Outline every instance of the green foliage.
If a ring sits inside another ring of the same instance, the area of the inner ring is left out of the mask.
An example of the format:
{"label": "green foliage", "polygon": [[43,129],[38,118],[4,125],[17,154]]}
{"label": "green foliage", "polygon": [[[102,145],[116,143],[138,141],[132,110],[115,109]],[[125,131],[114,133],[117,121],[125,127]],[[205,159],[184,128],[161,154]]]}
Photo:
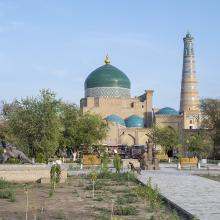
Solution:
{"label": "green foliage", "polygon": [[22,147],[24,151],[32,157],[36,157],[38,153],[43,153],[47,158],[54,153],[59,145],[59,141],[61,132],[61,124],[59,118],[58,112],[60,101],[55,98],[55,94],[47,90],[41,90],[39,96],[35,98],[32,97],[19,100],[16,100],[9,105],[7,105],[6,115],[10,132],[14,137],[14,142],[17,146]]}
{"label": "green foliage", "polygon": [[180,218],[175,210],[174,212],[173,210],[172,216],[171,214],[170,220],[180,220]]}
{"label": "green foliage", "polygon": [[149,178],[146,185],[141,185],[135,190],[137,195],[138,196],[144,200],[145,200],[145,204],[148,200],[150,202],[150,206],[152,210],[154,210],[158,208],[160,206],[161,202],[160,194],[159,189],[157,186],[154,188],[153,189],[151,178]]}
{"label": "green foliage", "polygon": [[73,104],[65,103],[56,98],[56,94],[48,90],[41,90],[39,96],[35,97],[28,97],[20,100],[16,100],[9,104],[3,102],[3,109],[0,114],[4,121],[0,125],[0,140],[5,140],[17,146],[28,155],[35,158],[37,162],[44,162],[54,155],[60,145],[65,147],[67,145],[73,148],[75,147],[84,146],[87,151],[89,147],[100,142],[107,135],[108,127],[107,123],[98,115],[87,113],[83,113]]}
{"label": "green foliage", "polygon": [[108,165],[110,161],[109,157],[107,153],[104,153],[101,157],[102,166],[101,170],[103,171],[101,172],[107,172],[108,170]]}
{"label": "green foliage", "polygon": [[116,170],[116,173],[120,173],[121,169],[122,169],[123,163],[121,158],[117,153],[114,157],[113,163]]}
{"label": "green foliage", "polygon": [[138,201],[137,195],[131,192],[132,193],[128,193],[118,197],[116,201],[117,204],[120,205],[124,205],[128,204],[135,203]]}
{"label": "green foliage", "polygon": [[44,154],[42,153],[38,153],[36,157],[36,162],[39,163],[45,163],[46,162],[46,158]]}
{"label": "green foliage", "polygon": [[2,178],[0,178],[0,189],[5,189],[11,187],[11,183],[7,181]]}
{"label": "green foliage", "polygon": [[13,189],[13,185],[9,182],[1,178],[0,179],[0,198],[3,199],[9,199],[9,201],[14,202],[15,202],[16,198],[16,197],[15,193]]}
{"label": "green foliage", "polygon": [[9,201],[14,202],[15,202],[15,195],[14,191],[8,190],[3,190],[5,191],[0,191],[0,198],[3,199],[9,199]]}
{"label": "green foliage", "polygon": [[173,128],[174,127],[169,127],[159,128],[155,126],[154,125],[151,129],[149,134],[148,135],[151,140],[152,140],[155,145],[157,145],[157,144],[162,146],[165,152],[169,152],[168,151],[173,149],[174,148],[178,145],[179,137],[178,131]]}
{"label": "green foliage", "polygon": [[4,150],[1,146],[0,148],[0,156],[2,156],[4,152]]}
{"label": "green foliage", "polygon": [[80,146],[81,143],[79,143],[76,141],[77,137],[77,133],[79,121],[81,114],[79,110],[75,104],[63,103],[62,103],[61,107],[62,111],[60,115],[61,120],[63,128],[62,131],[62,136],[60,142],[63,146]]}
{"label": "green foliage", "polygon": [[125,206],[117,206],[115,207],[114,208],[114,215],[120,215],[118,216],[123,215],[123,216],[130,215],[136,215],[138,212],[137,208],[132,206],[128,206],[124,207]]}
{"label": "green foliage", "polygon": [[205,128],[216,129],[220,128],[220,99],[213,99],[207,98],[209,99],[205,99],[201,100],[201,108],[203,115],[203,125]]}
{"label": "green foliage", "polygon": [[122,183],[124,183],[128,181],[132,182],[137,183],[137,180],[134,174],[130,173],[129,174],[128,176],[128,172],[119,173],[105,172],[100,172],[97,177],[99,179],[110,179],[117,182]]}
{"label": "green foliage", "polygon": [[[97,180],[94,184],[94,190],[98,190],[103,189],[104,185],[102,182],[98,181]],[[93,190],[93,184],[90,184],[86,186],[85,189],[86,190]]]}
{"label": "green foliage", "polygon": [[213,145],[212,141],[210,136],[204,132],[200,132],[195,134],[194,134],[190,136],[187,138],[185,143],[187,147],[188,152],[193,153],[193,155],[199,158],[199,159],[203,158],[207,158],[207,157],[211,152]]}
{"label": "green foliage", "polygon": [[49,194],[51,196],[52,196],[55,190],[56,185],[60,182],[61,174],[61,166],[57,164],[53,165],[52,166],[50,172],[50,180],[51,188]]}
{"label": "green foliage", "polygon": [[19,159],[15,158],[10,158],[5,162],[8,164],[20,164],[21,162]]}
{"label": "green foliage", "polygon": [[107,136],[108,126],[106,122],[102,120],[101,116],[95,114],[85,113],[79,118],[78,124],[76,138],[76,143],[79,147],[81,144],[84,148],[84,150],[90,153],[94,152],[93,151],[93,145],[95,145],[97,144]]}
{"label": "green foliage", "polygon": [[209,99],[205,99],[201,100],[201,109],[203,117],[202,118],[202,124],[204,128],[207,128],[211,130],[210,134],[212,138],[214,147],[213,150],[213,156],[219,156],[220,144],[220,99],[213,99],[207,98]]}
{"label": "green foliage", "polygon": [[62,212],[61,212],[57,213],[58,214],[54,217],[57,219],[66,219],[65,214]]}

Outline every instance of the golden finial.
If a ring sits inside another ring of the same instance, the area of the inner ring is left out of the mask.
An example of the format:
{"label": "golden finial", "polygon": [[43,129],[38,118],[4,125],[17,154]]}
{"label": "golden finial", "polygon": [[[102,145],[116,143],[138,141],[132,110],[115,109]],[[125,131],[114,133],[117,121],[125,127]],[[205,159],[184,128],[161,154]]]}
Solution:
{"label": "golden finial", "polygon": [[110,59],[108,55],[106,55],[105,64],[110,64]]}

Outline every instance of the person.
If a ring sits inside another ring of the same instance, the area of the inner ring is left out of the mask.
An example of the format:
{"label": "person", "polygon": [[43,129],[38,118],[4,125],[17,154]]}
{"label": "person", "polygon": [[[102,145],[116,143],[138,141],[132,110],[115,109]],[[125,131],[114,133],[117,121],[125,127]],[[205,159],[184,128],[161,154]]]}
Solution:
{"label": "person", "polygon": [[66,152],[67,158],[70,158],[72,154],[72,150],[71,150],[70,146],[67,146],[66,148]]}

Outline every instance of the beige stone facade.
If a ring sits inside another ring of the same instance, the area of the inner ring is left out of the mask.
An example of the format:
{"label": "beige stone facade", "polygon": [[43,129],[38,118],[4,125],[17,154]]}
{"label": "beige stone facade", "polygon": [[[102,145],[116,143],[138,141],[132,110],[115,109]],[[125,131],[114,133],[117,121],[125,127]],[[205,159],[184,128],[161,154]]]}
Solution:
{"label": "beige stone facade", "polygon": [[152,103],[153,91],[151,90],[146,90],[144,94],[138,97],[131,98],[131,97],[127,98],[115,97],[88,97],[81,99],[80,104],[80,106],[83,112],[87,112],[87,111],[99,114],[104,118],[112,114],[118,115],[119,116],[124,119],[125,119],[132,115],[137,115],[144,118],[144,122],[146,127],[152,125],[153,121]]}
{"label": "beige stone facade", "polygon": [[144,94],[140,96],[132,98],[123,98],[101,97],[88,97],[81,99],[80,106],[83,112],[89,112],[99,114],[103,117],[103,119],[112,114],[120,116],[123,119],[125,119],[132,115],[137,115],[144,118],[144,128],[129,128],[113,122],[108,122],[109,126],[109,132],[107,138],[101,143],[108,146],[129,145],[129,146],[136,145],[145,145],[148,139],[147,133],[149,133],[151,125],[155,124],[156,126],[161,127],[171,126],[179,131],[183,128],[184,122],[184,115],[171,115],[155,114],[155,110],[152,105],[153,94],[153,90],[146,90]]}

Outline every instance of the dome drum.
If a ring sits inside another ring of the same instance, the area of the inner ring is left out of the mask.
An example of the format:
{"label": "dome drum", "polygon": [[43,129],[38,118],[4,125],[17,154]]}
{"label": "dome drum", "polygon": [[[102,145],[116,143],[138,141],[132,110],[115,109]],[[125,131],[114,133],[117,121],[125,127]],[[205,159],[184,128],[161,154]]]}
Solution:
{"label": "dome drum", "polygon": [[98,87],[94,88],[89,88],[85,89],[85,97],[114,97],[129,98],[130,96],[130,89],[125,88],[113,87]]}

